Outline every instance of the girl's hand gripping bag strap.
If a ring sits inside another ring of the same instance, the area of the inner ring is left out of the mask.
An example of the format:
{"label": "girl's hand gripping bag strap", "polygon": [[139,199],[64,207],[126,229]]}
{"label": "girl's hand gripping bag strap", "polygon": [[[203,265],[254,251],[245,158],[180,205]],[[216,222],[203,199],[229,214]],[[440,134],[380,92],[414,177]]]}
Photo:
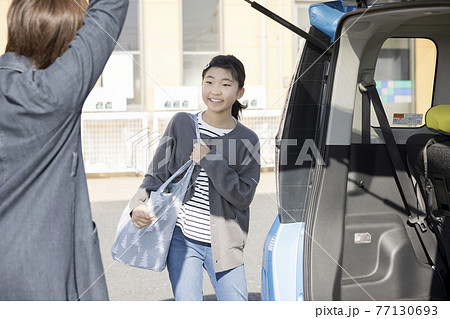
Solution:
{"label": "girl's hand gripping bag strap", "polygon": [[[111,249],[112,257],[116,260],[126,265],[152,270],[160,272],[165,268],[168,253],[179,210],[190,182],[191,177],[195,164],[192,160],[189,160],[181,167],[156,191],[150,193],[150,199],[146,202],[150,212],[153,212],[156,216],[156,220],[149,225],[142,228],[136,228],[132,222],[129,213],[131,211],[128,204],[123,213],[119,222],[114,242]],[[197,135],[198,141],[200,137],[196,116],[194,117]],[[180,181],[175,183],[172,181],[186,171],[186,173]]]}

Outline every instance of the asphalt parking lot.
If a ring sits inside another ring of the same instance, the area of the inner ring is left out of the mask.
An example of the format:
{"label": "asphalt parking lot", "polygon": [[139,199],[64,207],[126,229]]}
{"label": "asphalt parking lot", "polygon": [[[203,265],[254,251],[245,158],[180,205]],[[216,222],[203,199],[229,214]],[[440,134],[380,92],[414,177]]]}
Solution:
{"label": "asphalt parking lot", "polygon": [[[142,181],[142,177],[129,176],[125,177],[114,177],[88,178],[88,182],[93,218],[97,225],[103,262],[110,300],[115,301],[135,301],[146,300],[151,301],[174,300],[166,270],[160,273],[126,266],[114,261],[111,256],[110,249],[114,239],[116,227],[121,214],[127,203]],[[260,300],[261,284],[260,276],[261,272],[262,251],[265,238],[276,215],[276,196],[274,171],[269,171],[261,173],[261,179],[254,199],[250,209],[250,229],[247,244],[245,250],[245,264],[249,296],[249,300]],[[205,270],[204,283],[204,300],[215,300],[215,294]]]}

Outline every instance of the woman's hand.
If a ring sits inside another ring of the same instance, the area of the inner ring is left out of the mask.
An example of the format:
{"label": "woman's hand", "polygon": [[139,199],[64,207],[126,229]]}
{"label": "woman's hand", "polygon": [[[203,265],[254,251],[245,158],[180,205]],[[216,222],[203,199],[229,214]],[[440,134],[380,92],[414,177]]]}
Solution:
{"label": "woman's hand", "polygon": [[156,217],[153,213],[149,213],[148,207],[144,204],[143,204],[133,209],[131,216],[132,221],[135,226],[135,227],[140,228],[144,227],[148,225],[153,222],[156,218]]}
{"label": "woman's hand", "polygon": [[194,144],[193,152],[191,154],[190,159],[194,161],[195,163],[199,163],[204,156],[211,151],[210,149],[204,141],[200,139],[200,143],[198,143]]}

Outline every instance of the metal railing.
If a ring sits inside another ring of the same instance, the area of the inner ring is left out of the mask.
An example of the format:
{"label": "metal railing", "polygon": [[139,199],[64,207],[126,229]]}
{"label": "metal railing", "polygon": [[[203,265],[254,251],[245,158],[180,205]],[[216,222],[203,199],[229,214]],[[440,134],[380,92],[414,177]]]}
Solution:
{"label": "metal railing", "polygon": [[[82,144],[86,173],[119,173],[127,172],[134,173],[145,172],[153,156],[160,138],[167,124],[175,112],[113,112],[109,113],[82,113]],[[241,122],[257,133],[261,142],[261,167],[273,167],[275,162],[274,139],[280,120],[281,110],[244,110]]]}

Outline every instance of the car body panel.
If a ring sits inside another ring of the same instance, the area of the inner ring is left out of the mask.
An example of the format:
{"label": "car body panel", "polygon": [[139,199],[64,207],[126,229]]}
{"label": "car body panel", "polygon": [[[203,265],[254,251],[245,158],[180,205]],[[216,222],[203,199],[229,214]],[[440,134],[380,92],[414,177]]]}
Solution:
{"label": "car body panel", "polygon": [[264,251],[267,252],[263,260],[262,271],[262,287],[266,288],[260,292],[262,300],[278,300],[301,301],[304,299],[303,285],[303,267],[301,267],[303,255],[304,229],[304,223],[281,224],[277,215],[264,244]]}
{"label": "car body panel", "polygon": [[[450,59],[444,57],[450,55],[450,1],[388,1],[366,9],[362,8],[342,15],[336,30],[336,38],[326,54],[307,44],[301,49],[277,139],[277,182],[279,214],[267,238],[264,249],[262,280],[262,300],[300,300],[323,300],[426,300],[445,299],[445,292],[436,272],[427,261],[415,230],[408,225],[408,219],[394,175],[393,169],[380,128],[372,125],[367,128],[361,118],[362,94],[358,85],[373,83],[377,60],[383,44],[388,38],[427,38],[432,40],[438,49],[433,98],[433,104],[449,104],[450,97],[446,78],[450,69]],[[405,143],[412,135],[432,132],[423,127],[391,128],[403,159],[407,157]],[[314,155],[310,162],[297,165],[297,159],[305,142],[313,140],[325,162],[322,166]],[[326,42],[326,34],[313,26],[310,33]],[[370,134],[368,143],[363,140],[361,131],[366,130]],[[437,250],[435,242],[428,250],[434,256]],[[295,254],[295,258],[289,259],[283,255]],[[303,236],[297,232],[301,223]],[[303,272],[303,280],[297,277]]]}

